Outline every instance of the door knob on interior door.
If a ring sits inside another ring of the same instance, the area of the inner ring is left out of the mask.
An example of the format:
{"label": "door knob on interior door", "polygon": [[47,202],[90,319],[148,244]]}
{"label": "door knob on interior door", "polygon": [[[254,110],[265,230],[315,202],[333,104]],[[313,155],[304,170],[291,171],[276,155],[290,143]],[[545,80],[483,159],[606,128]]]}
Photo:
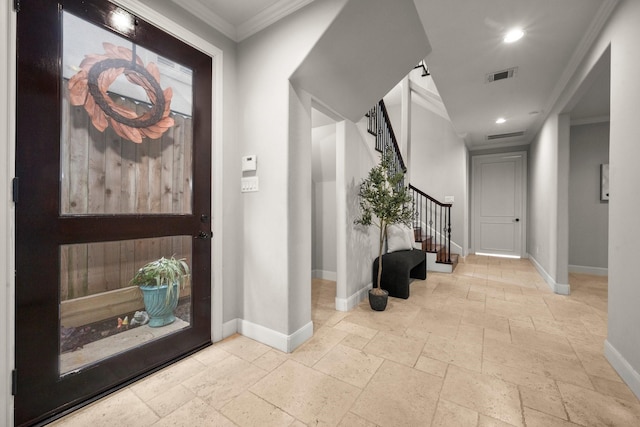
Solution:
{"label": "door knob on interior door", "polygon": [[519,218],[515,218],[515,222],[519,222],[521,220]]}

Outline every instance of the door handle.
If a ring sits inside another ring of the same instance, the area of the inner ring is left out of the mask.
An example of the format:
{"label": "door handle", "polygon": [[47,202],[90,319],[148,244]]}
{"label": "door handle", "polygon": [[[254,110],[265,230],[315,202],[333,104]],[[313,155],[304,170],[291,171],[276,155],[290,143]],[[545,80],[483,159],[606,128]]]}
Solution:
{"label": "door handle", "polygon": [[515,222],[519,222],[521,220],[519,218],[515,218]]}
{"label": "door handle", "polygon": [[198,235],[193,237],[196,239],[203,239],[201,240],[211,239],[213,234],[212,232],[200,231]]}

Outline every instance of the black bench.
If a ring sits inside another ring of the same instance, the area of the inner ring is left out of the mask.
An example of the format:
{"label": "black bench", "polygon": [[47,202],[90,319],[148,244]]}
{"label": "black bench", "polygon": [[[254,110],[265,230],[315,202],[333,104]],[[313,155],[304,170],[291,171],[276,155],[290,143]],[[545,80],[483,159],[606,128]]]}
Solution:
{"label": "black bench", "polygon": [[[420,250],[414,249],[389,253],[382,255],[382,267],[381,288],[389,291],[389,296],[407,299],[409,296],[409,286],[411,277],[412,278],[425,280],[427,275],[426,268],[426,253]],[[378,266],[379,260],[377,257],[373,263],[372,272],[373,282],[374,286],[377,282]]]}

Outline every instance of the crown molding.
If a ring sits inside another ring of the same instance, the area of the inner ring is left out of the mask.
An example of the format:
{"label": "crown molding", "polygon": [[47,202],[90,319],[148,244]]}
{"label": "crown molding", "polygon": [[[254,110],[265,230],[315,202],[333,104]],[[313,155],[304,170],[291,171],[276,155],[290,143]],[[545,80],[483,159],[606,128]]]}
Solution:
{"label": "crown molding", "polygon": [[279,1],[261,11],[253,17],[238,25],[236,29],[237,33],[236,41],[240,42],[288,15],[311,3],[314,0],[279,0]]}
{"label": "crown molding", "polygon": [[218,15],[198,0],[187,2],[176,0],[171,0],[173,3],[186,10],[226,36],[234,41],[238,41],[237,34],[237,30],[235,26],[223,18]]}
{"label": "crown molding", "polygon": [[279,0],[275,3],[261,11],[251,18],[241,24],[235,25],[218,15],[209,7],[202,3],[202,0],[194,0],[189,2],[185,2],[180,0],[170,0],[174,3],[205,22],[213,28],[219,31],[226,36],[236,42],[240,42],[308,4],[315,0]]}
{"label": "crown molding", "polygon": [[582,118],[574,119],[571,120],[570,125],[573,126],[585,125],[592,124],[605,123],[610,121],[610,116],[608,115],[604,115],[602,116],[598,116]]}

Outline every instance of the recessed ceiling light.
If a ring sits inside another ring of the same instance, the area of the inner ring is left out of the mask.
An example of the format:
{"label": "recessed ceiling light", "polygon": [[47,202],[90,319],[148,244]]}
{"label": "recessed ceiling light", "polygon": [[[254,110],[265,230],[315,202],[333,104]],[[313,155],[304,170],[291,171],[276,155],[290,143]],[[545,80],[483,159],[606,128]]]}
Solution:
{"label": "recessed ceiling light", "polygon": [[506,122],[506,119],[501,117],[502,118],[498,118],[495,123],[498,124],[502,124]]}
{"label": "recessed ceiling light", "polygon": [[503,41],[506,43],[512,43],[519,40],[520,39],[524,36],[524,31],[519,28],[515,28],[510,30],[505,34]]}

